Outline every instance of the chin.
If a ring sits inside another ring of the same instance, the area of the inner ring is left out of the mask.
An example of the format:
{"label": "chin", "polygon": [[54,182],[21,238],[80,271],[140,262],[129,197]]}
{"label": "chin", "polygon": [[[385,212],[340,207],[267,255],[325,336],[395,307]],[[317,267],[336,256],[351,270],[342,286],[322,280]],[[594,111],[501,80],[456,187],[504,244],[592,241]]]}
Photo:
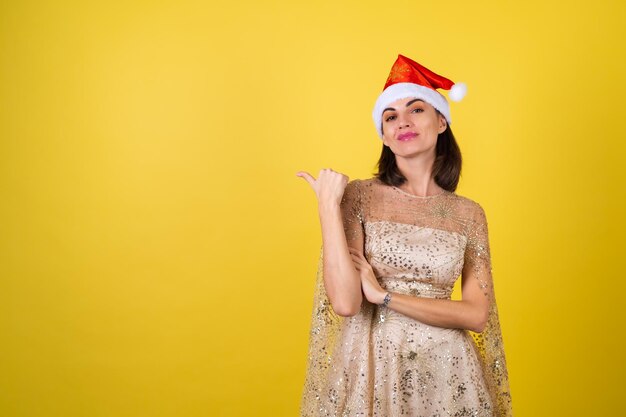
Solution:
{"label": "chin", "polygon": [[409,149],[403,148],[405,149],[398,149],[396,150],[392,149],[392,152],[397,156],[406,158],[425,154],[431,152],[435,155],[435,151],[434,146],[432,148],[428,148],[418,147]]}

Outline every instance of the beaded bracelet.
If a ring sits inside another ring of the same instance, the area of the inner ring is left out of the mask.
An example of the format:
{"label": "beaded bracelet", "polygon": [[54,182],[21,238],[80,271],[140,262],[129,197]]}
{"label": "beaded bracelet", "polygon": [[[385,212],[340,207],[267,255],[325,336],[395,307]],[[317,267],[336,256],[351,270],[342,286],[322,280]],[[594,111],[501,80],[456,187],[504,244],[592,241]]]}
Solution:
{"label": "beaded bracelet", "polygon": [[389,292],[387,292],[383,301],[382,306],[387,307],[387,306],[391,299],[391,293]]}

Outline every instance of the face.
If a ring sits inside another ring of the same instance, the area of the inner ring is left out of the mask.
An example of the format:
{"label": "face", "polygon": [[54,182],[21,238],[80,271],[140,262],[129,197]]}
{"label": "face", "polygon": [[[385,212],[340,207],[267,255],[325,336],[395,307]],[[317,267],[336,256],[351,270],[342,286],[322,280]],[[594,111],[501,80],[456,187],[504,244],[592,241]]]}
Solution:
{"label": "face", "polygon": [[383,143],[391,148],[392,152],[398,157],[408,157],[423,153],[430,153],[434,156],[438,134],[446,131],[447,125],[445,117],[438,113],[433,106],[420,99],[406,98],[393,102],[383,111],[382,118]]}

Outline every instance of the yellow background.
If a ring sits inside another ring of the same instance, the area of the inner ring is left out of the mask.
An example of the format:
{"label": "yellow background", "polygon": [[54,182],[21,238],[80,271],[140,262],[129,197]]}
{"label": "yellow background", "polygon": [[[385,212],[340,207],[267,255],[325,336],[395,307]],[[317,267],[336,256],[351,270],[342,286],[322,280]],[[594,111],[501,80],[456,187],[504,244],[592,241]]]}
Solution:
{"label": "yellow background", "polygon": [[480,2],[246,1],[217,3],[181,1],[109,2],[17,1],[0,3],[0,416],[35,416],[297,416],[305,365],[313,288],[321,238],[313,191],[295,172],[330,167],[353,178],[370,178],[381,148],[370,113],[397,53],[403,53],[442,75],[468,84],[467,98],[451,105],[454,131],[464,154],[464,169],[458,193],[480,202],[489,219],[493,266],[516,416],[610,416],[622,409],[624,304],[625,163],[624,126],[626,10],[624,1],[583,1],[550,3],[536,0]]}

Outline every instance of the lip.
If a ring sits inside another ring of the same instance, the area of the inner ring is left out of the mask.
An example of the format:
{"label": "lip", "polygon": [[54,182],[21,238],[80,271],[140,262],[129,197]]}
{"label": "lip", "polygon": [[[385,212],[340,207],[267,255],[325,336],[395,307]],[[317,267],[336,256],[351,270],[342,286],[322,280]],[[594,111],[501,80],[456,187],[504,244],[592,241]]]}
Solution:
{"label": "lip", "polygon": [[413,132],[407,132],[402,134],[401,134],[396,138],[401,141],[406,141],[418,136],[418,134]]}

